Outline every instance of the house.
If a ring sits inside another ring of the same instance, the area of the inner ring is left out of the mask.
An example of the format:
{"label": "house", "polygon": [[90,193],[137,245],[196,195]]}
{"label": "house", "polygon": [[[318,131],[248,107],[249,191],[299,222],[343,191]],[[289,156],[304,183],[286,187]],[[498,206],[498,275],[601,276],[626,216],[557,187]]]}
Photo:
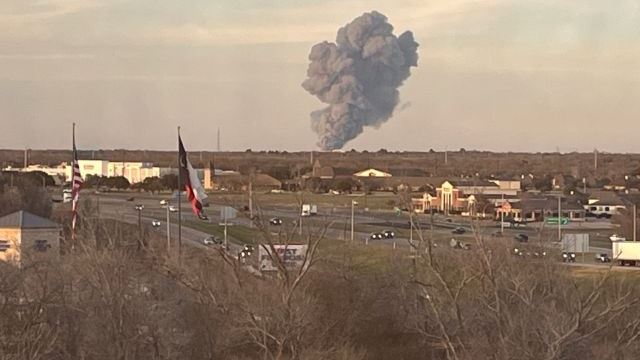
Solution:
{"label": "house", "polygon": [[318,178],[322,180],[331,180],[337,178],[351,178],[353,175],[353,170],[344,168],[338,168],[331,166],[322,166],[319,160],[316,160],[313,166],[311,171],[301,176],[305,180],[312,178]]}
{"label": "house", "polygon": [[357,172],[352,176],[359,177],[391,177],[393,176],[389,173],[385,172],[372,168],[367,169],[362,171]]}
{"label": "house", "polygon": [[626,209],[625,203],[621,197],[616,193],[611,191],[595,190],[589,194],[589,196],[587,204],[583,206],[589,216],[604,216],[609,217],[618,213],[622,210]]}
{"label": "house", "polygon": [[26,211],[18,211],[0,218],[0,261],[10,262],[20,266],[44,256],[50,257],[51,256],[55,257],[59,256],[61,233],[61,226],[58,224],[47,219],[37,216]]}

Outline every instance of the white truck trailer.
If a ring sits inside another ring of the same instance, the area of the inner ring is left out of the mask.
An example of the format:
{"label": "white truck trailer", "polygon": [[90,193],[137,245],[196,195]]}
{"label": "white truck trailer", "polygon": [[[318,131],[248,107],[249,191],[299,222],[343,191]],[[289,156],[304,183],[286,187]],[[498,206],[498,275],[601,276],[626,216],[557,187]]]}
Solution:
{"label": "white truck trailer", "polygon": [[612,241],[612,258],[619,263],[619,265],[623,266],[627,265],[634,266],[638,263],[640,263],[640,242],[624,241]]}
{"label": "white truck trailer", "polygon": [[313,216],[317,215],[317,205],[313,204],[304,204],[303,203],[302,208],[301,216],[305,217],[309,216]]}

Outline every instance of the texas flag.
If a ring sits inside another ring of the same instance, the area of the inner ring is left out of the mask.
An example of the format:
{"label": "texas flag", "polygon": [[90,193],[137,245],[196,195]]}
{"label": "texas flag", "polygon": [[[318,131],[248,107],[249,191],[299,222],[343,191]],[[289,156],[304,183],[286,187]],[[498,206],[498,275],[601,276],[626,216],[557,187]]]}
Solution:
{"label": "texas flag", "polygon": [[206,220],[207,218],[203,211],[203,205],[206,200],[207,196],[201,184],[196,172],[188,160],[187,153],[179,135],[179,166],[180,178],[186,192],[193,211],[200,219]]}

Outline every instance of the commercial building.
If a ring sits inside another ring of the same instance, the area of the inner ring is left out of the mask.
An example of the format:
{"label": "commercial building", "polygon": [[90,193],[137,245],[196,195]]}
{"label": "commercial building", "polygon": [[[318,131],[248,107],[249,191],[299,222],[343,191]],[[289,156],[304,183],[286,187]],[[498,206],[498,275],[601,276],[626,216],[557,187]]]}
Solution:
{"label": "commercial building", "polygon": [[131,183],[139,183],[150,177],[160,177],[160,167],[153,167],[153,163],[147,162],[109,162],[108,165],[107,176],[112,177],[119,176],[123,176]]}
{"label": "commercial building", "polygon": [[59,252],[61,235],[61,226],[56,223],[25,211],[19,211],[0,218],[0,261],[10,262],[19,266],[35,261],[44,257],[55,257],[59,256]]}

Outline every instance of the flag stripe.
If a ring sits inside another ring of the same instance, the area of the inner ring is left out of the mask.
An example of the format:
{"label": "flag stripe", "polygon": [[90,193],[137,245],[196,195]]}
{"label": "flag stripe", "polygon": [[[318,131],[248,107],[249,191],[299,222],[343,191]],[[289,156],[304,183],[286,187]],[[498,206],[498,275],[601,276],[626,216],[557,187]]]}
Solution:
{"label": "flag stripe", "polygon": [[187,153],[180,137],[179,138],[179,157],[180,161],[179,168],[179,173],[190,204],[195,215],[202,219],[207,219],[207,218],[203,210],[203,202],[206,196],[195,171],[189,161],[187,155]]}
{"label": "flag stripe", "polygon": [[78,213],[77,208],[79,197],[80,190],[83,184],[83,180],[81,176],[81,173],[78,161],[77,151],[75,143],[75,135],[74,133],[73,142],[73,151],[72,174],[72,239],[73,245],[75,245],[76,235],[76,229]]}

